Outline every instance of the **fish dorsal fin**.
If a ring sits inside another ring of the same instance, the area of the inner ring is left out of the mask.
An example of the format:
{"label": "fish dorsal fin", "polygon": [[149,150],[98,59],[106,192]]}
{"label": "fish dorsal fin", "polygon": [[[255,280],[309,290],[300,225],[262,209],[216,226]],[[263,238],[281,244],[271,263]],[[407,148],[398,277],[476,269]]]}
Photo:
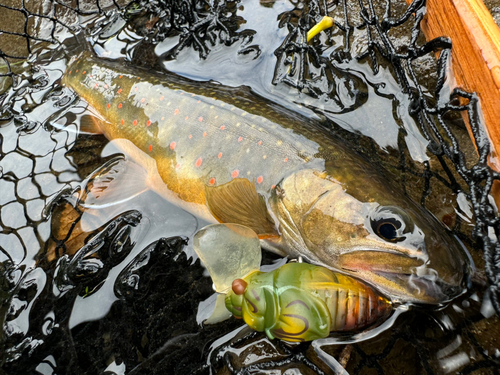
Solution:
{"label": "fish dorsal fin", "polygon": [[206,194],[207,204],[214,217],[219,221],[225,223],[235,223],[243,225],[251,229],[260,236],[268,236],[277,235],[274,222],[269,214],[264,198],[258,194],[253,183],[246,179],[241,178],[237,178],[227,183],[219,186],[206,186]]}
{"label": "fish dorsal fin", "polygon": [[248,228],[237,224],[214,224],[203,228],[196,233],[193,240],[193,247],[210,274],[213,282],[218,293],[227,293],[235,279],[244,277],[250,273],[259,270],[261,259],[261,251],[259,239],[255,232]]}

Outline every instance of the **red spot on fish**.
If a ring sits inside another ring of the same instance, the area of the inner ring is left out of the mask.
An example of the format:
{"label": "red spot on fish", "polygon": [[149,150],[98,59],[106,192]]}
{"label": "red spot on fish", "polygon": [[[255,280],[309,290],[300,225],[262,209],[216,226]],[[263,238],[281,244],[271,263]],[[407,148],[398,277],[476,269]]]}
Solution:
{"label": "red spot on fish", "polygon": [[164,100],[164,96],[161,96],[160,99],[160,101],[163,101]]}
{"label": "red spot on fish", "polygon": [[107,89],[108,87],[107,83],[106,85],[105,83],[104,88]]}
{"label": "red spot on fish", "polygon": [[94,87],[94,89],[98,88],[98,83],[96,83]]}
{"label": "red spot on fish", "polygon": [[165,118],[166,117],[162,117],[161,120],[163,121]]}
{"label": "red spot on fish", "polygon": [[174,150],[176,146],[176,142],[174,141],[170,143],[170,146],[171,150]]}
{"label": "red spot on fish", "polygon": [[149,151],[152,152],[152,145],[149,145]]}
{"label": "red spot on fish", "polygon": [[82,75],[85,75],[86,73],[86,71],[84,71],[83,70]]}
{"label": "red spot on fish", "polygon": [[215,178],[212,177],[209,181],[209,185],[214,185],[215,183]]}
{"label": "red spot on fish", "polygon": [[138,91],[138,87],[135,87],[134,91]]}
{"label": "red spot on fish", "polygon": [[225,128],[225,127],[223,124],[220,128],[220,130],[224,130]]}
{"label": "red spot on fish", "polygon": [[76,72],[77,73],[80,71],[77,69]]}
{"label": "red spot on fish", "polygon": [[142,104],[143,103],[145,102],[145,98],[143,98],[140,100]]}
{"label": "red spot on fish", "polygon": [[179,109],[175,109],[174,111],[174,115],[177,115],[179,113]]}
{"label": "red spot on fish", "polygon": [[234,178],[238,177],[239,173],[239,172],[238,170],[234,170],[231,175],[232,177],[233,178]]}
{"label": "red spot on fish", "polygon": [[120,122],[122,126],[124,123],[124,119],[121,119],[121,122]]}
{"label": "red spot on fish", "polygon": [[286,158],[285,157],[284,162],[288,162],[288,160],[290,159]]}
{"label": "red spot on fish", "polygon": [[70,71],[69,74],[72,74],[72,71]]}
{"label": "red spot on fish", "polygon": [[111,106],[111,104],[109,102],[107,105],[108,110]]}
{"label": "red spot on fish", "polygon": [[192,137],[191,133],[188,137],[190,140]]}
{"label": "red spot on fish", "polygon": [[200,122],[204,121],[203,120],[203,117],[199,117],[198,120]]}
{"label": "red spot on fish", "polygon": [[120,75],[119,78],[121,79],[123,76],[124,75]]}
{"label": "red spot on fish", "polygon": [[179,162],[176,166],[176,169],[180,169],[181,165]]}
{"label": "red spot on fish", "polygon": [[118,108],[122,108],[122,103],[119,103]]}
{"label": "red spot on fish", "polygon": [[260,175],[257,179],[257,183],[260,184],[263,182],[263,177],[261,176]]}
{"label": "red spot on fish", "polygon": [[206,131],[203,133],[203,137],[206,137],[207,136],[207,132]]}
{"label": "red spot on fish", "polygon": [[238,138],[238,142],[241,142],[243,139],[241,136]]}
{"label": "red spot on fish", "polygon": [[189,116],[187,116],[186,115],[185,120],[188,120]]}
{"label": "red spot on fish", "polygon": [[137,124],[137,120],[136,119],[133,121],[133,125],[136,126]]}
{"label": "red spot on fish", "polygon": [[218,158],[221,159],[222,156],[222,152],[221,152],[218,154]]}
{"label": "red spot on fish", "polygon": [[91,78],[94,76],[91,74],[88,76]]}
{"label": "red spot on fish", "polygon": [[117,92],[117,94],[120,94],[122,91],[121,87]]}
{"label": "red spot on fish", "polygon": [[151,121],[149,119],[146,123],[147,126],[150,126],[151,125]]}
{"label": "red spot on fish", "polygon": [[262,145],[262,141],[260,141],[259,140],[258,145]]}
{"label": "red spot on fish", "polygon": [[276,186],[277,185],[272,185],[272,189],[274,189]]}
{"label": "red spot on fish", "polygon": [[201,100],[198,100],[197,103],[201,103]]}
{"label": "red spot on fish", "polygon": [[201,157],[196,160],[195,165],[196,167],[200,167],[202,163],[202,159]]}

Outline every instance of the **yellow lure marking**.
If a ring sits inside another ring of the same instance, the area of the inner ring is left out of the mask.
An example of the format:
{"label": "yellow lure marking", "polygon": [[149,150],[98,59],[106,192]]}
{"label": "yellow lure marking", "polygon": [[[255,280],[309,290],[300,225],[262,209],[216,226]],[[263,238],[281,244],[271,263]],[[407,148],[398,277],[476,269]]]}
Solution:
{"label": "yellow lure marking", "polygon": [[307,42],[308,42],[315,36],[321,32],[333,26],[334,22],[332,17],[324,16],[322,20],[313,27],[307,32]]}

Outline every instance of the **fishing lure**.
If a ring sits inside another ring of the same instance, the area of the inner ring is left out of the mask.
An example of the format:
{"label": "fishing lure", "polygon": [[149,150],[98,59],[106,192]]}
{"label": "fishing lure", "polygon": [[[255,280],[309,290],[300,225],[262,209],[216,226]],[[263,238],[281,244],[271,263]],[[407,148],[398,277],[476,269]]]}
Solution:
{"label": "fishing lure", "polygon": [[204,228],[195,235],[194,248],[207,268],[212,277],[216,291],[221,294],[213,313],[222,319],[212,318],[212,323],[224,319],[228,311],[236,318],[242,319],[254,330],[264,332],[271,339],[277,338],[287,341],[309,341],[326,337],[333,331],[349,331],[363,328],[389,316],[392,310],[392,304],[388,299],[354,278],[311,264],[291,262],[269,272],[260,272],[261,251],[258,237],[251,229],[235,224],[215,224]]}

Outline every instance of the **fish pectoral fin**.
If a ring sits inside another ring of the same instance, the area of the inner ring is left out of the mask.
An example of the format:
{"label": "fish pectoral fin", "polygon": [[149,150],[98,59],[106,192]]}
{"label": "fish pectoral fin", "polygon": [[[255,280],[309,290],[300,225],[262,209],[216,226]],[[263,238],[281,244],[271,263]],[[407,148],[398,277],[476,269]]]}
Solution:
{"label": "fish pectoral fin", "polygon": [[94,116],[88,115],[83,115],[80,120],[79,126],[80,125],[79,133],[82,134],[101,134],[103,133],[101,123],[102,125],[102,120]]}
{"label": "fish pectoral fin", "polygon": [[212,214],[219,222],[240,224],[250,228],[260,236],[272,236],[277,235],[275,224],[268,211],[266,203],[263,197],[257,193],[254,183],[242,178],[238,178],[219,186],[206,186],[206,194],[207,204]]}
{"label": "fish pectoral fin", "polygon": [[88,209],[99,209],[104,208],[128,201],[129,200],[149,189],[145,182],[147,179],[147,171],[136,163],[126,160],[121,156],[117,156],[108,161],[91,174],[85,181],[85,187],[81,192],[79,199],[79,206]]}

